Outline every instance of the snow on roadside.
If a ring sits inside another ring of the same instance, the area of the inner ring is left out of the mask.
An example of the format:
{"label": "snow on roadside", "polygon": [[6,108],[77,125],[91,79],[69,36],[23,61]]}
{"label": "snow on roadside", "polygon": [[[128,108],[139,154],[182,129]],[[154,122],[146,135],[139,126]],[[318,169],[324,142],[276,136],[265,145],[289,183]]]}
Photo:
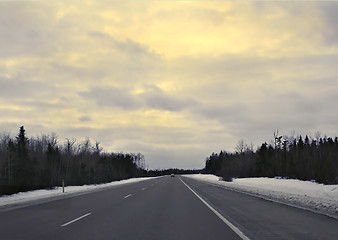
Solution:
{"label": "snow on roadside", "polygon": [[49,190],[38,190],[16,193],[18,194],[7,195],[0,197],[0,207],[14,204],[18,204],[28,202],[33,200],[49,198],[52,197],[65,196],[76,193],[83,193],[111,187],[118,186],[130,183],[140,182],[146,180],[158,178],[159,177],[144,177],[142,178],[133,178],[124,180],[109,182],[111,183],[93,185],[73,186],[66,186],[63,194],[62,191],[62,187],[57,188]]}
{"label": "snow on roadside", "polygon": [[231,182],[222,181],[220,178],[214,175],[200,174],[195,174],[191,175],[183,175],[186,177],[192,178],[197,180],[219,185],[226,188],[250,194],[267,199],[283,203],[289,205],[321,213],[338,219],[338,185],[327,185],[315,183],[315,182],[290,179],[272,178],[247,178],[235,179]]}

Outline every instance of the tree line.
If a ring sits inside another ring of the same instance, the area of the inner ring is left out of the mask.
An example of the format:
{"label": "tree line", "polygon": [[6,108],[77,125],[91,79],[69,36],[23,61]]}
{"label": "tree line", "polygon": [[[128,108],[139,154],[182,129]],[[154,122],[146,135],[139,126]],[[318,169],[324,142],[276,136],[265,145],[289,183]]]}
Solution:
{"label": "tree line", "polygon": [[247,145],[241,140],[236,148],[236,152],[230,153],[222,150],[218,153],[213,153],[206,159],[206,163],[203,172],[217,175],[229,181],[233,178],[246,177],[277,177],[294,178],[302,180],[313,180],[320,183],[329,184],[338,184],[338,137],[333,138],[329,137],[320,137],[317,133],[317,137],[313,139],[306,135],[304,139],[301,135],[297,137],[282,136],[278,136],[278,132],[274,132],[274,139],[271,144],[264,143],[254,152],[253,147]]}
{"label": "tree line", "polygon": [[148,170],[147,172],[147,176],[159,176],[175,174],[175,175],[188,174],[198,174],[203,172],[203,170],[201,169],[186,169],[168,168],[170,169],[152,170]]}
{"label": "tree line", "polygon": [[144,176],[147,175],[144,156],[140,153],[109,153],[103,152],[98,141],[93,144],[87,139],[79,143],[74,139],[68,139],[60,146],[56,134],[46,135],[41,135],[41,137],[31,138],[27,138],[24,127],[25,126],[21,126],[18,134],[14,139],[10,135],[4,133],[0,134],[0,196],[25,191],[37,189],[50,188],[61,185],[62,179],[68,185],[97,184],[134,177]]}

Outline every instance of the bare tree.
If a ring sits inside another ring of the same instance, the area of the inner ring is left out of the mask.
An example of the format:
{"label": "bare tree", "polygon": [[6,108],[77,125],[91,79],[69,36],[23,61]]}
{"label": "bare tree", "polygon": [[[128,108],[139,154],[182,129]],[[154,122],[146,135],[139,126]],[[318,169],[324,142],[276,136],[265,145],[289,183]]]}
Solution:
{"label": "bare tree", "polygon": [[101,146],[100,148],[100,142],[96,141],[95,142],[95,147],[93,147],[93,151],[96,155],[100,155],[100,154],[102,151],[103,150]]}
{"label": "bare tree", "polygon": [[317,131],[316,133],[315,131],[315,138],[317,143],[319,143],[321,136],[321,132]]}
{"label": "bare tree", "polygon": [[283,136],[278,136],[279,134],[279,130],[277,129],[274,133],[274,148],[277,149],[281,149],[282,137]]}
{"label": "bare tree", "polygon": [[237,144],[235,148],[237,153],[241,153],[240,154],[244,152],[245,150],[245,144],[243,139],[240,139]]}

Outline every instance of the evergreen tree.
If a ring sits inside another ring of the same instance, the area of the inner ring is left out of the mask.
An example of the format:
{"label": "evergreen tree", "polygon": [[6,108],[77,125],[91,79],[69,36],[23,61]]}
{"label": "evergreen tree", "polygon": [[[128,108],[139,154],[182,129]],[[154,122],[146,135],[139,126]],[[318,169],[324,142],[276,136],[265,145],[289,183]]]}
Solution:
{"label": "evergreen tree", "polygon": [[303,180],[315,180],[320,183],[331,184],[338,183],[338,137],[333,138],[329,137],[320,138],[318,133],[316,140],[311,141],[309,136],[304,137],[304,141],[301,135],[297,138],[285,136],[283,142],[275,133],[275,148],[270,144],[264,143],[258,148],[256,152],[246,153],[241,153],[238,151],[234,153],[228,153],[221,151],[219,155],[214,153],[207,159],[204,173],[212,173],[222,177],[225,179],[230,180],[235,177],[250,177],[254,176],[261,177],[269,177],[280,176],[290,178],[297,178]]}
{"label": "evergreen tree", "polygon": [[32,184],[33,172],[33,165],[32,167],[29,160],[28,149],[28,139],[26,136],[24,126],[21,126],[18,134],[16,138],[16,146],[15,150],[16,152],[16,156],[14,161],[13,172],[14,182],[16,186],[17,191],[24,191],[28,190],[30,185]]}
{"label": "evergreen tree", "polygon": [[28,143],[28,139],[25,135],[25,131],[24,126],[21,126],[19,132],[18,136],[16,137],[17,149],[18,157],[22,159],[26,158],[28,154],[28,150],[27,147]]}

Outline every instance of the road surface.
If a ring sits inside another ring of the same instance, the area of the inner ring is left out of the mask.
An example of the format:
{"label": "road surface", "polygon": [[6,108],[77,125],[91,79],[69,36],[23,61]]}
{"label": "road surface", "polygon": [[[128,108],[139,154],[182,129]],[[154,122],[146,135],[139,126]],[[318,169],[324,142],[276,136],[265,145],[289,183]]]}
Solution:
{"label": "road surface", "polygon": [[230,221],[244,233],[250,240],[268,240],[272,239],[277,240],[283,239],[288,240],[338,240],[338,220],[333,218],[278,203],[241,193],[225,189],[219,186],[203,183],[195,180],[184,178],[185,182],[193,189],[195,190],[198,195],[207,200],[210,205],[214,206],[217,211],[223,216]]}
{"label": "road surface", "polygon": [[133,239],[220,239],[239,240],[248,239],[252,240],[277,239],[295,239],[299,240],[326,239],[335,240],[338,235],[338,220],[280,204],[271,202],[247,195],[231,191],[194,180],[178,176],[172,177],[166,177],[115,187],[78,196],[69,197],[13,209],[4,209],[0,211],[0,239],[120,239],[126,240]]}

